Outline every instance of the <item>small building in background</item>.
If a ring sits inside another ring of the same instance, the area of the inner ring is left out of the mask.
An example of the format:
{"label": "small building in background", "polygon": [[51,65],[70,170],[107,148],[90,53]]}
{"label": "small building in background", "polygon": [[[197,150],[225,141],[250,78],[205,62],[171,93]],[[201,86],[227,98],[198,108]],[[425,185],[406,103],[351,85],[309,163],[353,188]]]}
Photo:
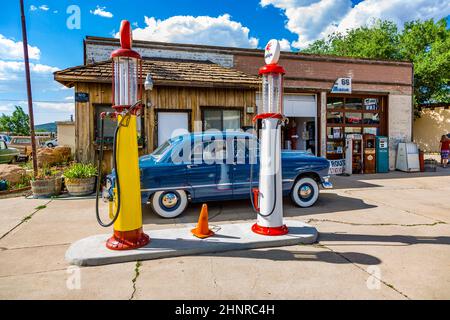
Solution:
{"label": "small building in background", "polygon": [[427,153],[440,153],[440,142],[442,135],[446,135],[450,134],[450,104],[430,104],[428,105],[421,105],[419,117],[414,122],[414,142],[417,143],[420,149]]}
{"label": "small building in background", "polygon": [[76,149],[75,140],[75,122],[71,121],[57,121],[56,123],[57,129],[57,133],[58,145],[61,146],[67,146],[71,148],[72,155],[73,154],[74,154]]}

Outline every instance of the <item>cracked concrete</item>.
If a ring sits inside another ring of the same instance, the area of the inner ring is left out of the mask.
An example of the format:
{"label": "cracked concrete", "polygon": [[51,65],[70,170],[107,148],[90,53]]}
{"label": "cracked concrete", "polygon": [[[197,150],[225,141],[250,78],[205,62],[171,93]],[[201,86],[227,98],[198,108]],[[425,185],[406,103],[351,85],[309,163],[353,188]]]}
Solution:
{"label": "cracked concrete", "polygon": [[[302,209],[294,207],[289,200],[285,201],[285,216],[313,224],[320,232],[319,243],[312,246],[296,246],[209,254],[77,269],[73,270],[64,260],[64,253],[71,242],[87,236],[106,232],[96,224],[94,214],[94,201],[90,199],[65,200],[56,199],[47,204],[46,208],[35,213],[35,208],[49,201],[18,198],[0,200],[0,234],[5,235],[0,241],[0,299],[236,299],[450,299],[450,227],[450,204],[447,199],[450,192],[450,175],[441,173],[410,174],[395,172],[391,174],[343,177],[334,177],[335,190],[324,190],[318,202],[313,208]],[[247,200],[208,204],[212,225],[219,226],[229,223],[237,223],[256,219]],[[182,217],[166,220],[158,218],[146,205],[143,209],[144,225],[148,229],[178,228],[196,222],[201,206],[197,205],[192,205]],[[81,277],[80,288],[69,288],[72,278],[79,271]],[[32,218],[21,224],[22,219],[34,213]],[[376,289],[369,287],[372,283],[379,284]]]}
{"label": "cracked concrete", "polygon": [[133,300],[136,292],[136,283],[140,274],[139,268],[140,270],[141,262],[139,261],[137,261],[135,265],[135,270],[134,268],[135,274],[135,275],[133,279],[132,280],[132,286],[133,290],[131,295],[129,299],[129,300]]}
{"label": "cracked concrete", "polygon": [[335,220],[329,219],[318,219],[310,218],[312,219],[308,219],[305,223],[309,224],[312,223],[319,223],[328,222],[344,224],[354,226],[398,226],[407,227],[428,226],[434,226],[440,224],[447,224],[447,223],[440,221],[429,223],[404,224],[392,223],[355,223],[344,221]]}

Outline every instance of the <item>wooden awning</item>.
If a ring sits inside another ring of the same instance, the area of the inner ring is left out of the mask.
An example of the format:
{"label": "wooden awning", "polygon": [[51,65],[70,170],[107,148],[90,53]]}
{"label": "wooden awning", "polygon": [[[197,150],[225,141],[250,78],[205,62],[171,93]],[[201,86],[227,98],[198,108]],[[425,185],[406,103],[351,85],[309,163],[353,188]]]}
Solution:
{"label": "wooden awning", "polygon": [[[230,68],[226,68],[209,61],[201,61],[174,59],[153,58],[151,59],[143,59],[143,82],[148,73],[150,73],[155,85],[181,86],[198,87],[207,87],[252,88],[257,89],[260,85],[260,79],[255,76],[246,74],[240,71]],[[112,65],[111,60],[109,60],[87,65],[78,66],[54,72],[54,79],[67,87],[73,87],[75,83],[80,82],[107,83],[111,83],[112,79]]]}

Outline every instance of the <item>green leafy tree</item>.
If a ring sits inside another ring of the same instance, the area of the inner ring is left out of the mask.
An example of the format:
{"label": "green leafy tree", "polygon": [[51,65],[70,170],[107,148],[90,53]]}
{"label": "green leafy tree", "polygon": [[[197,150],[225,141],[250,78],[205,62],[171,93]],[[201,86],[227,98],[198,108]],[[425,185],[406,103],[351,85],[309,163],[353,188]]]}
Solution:
{"label": "green leafy tree", "polygon": [[375,20],[371,26],[364,26],[354,29],[349,30],[347,34],[336,32],[330,35],[325,39],[318,40],[313,43],[306,49],[301,52],[305,53],[329,54],[332,55],[366,58],[387,59],[397,59],[401,58],[398,51],[399,36],[396,24],[390,21]]}
{"label": "green leafy tree", "polygon": [[3,131],[9,132],[16,135],[29,135],[30,133],[29,117],[23,110],[20,106],[15,106],[15,110],[10,116],[3,114],[0,117],[0,130]]}
{"label": "green leafy tree", "polygon": [[405,23],[403,32],[399,37],[399,52],[402,58],[413,62],[414,66],[414,96],[416,104],[435,102],[450,102],[450,31],[447,27],[447,23],[445,19],[441,19],[435,23],[433,20],[422,21],[414,21]]}
{"label": "green leafy tree", "polygon": [[340,33],[333,33],[325,39],[318,40],[301,52],[308,53],[367,58],[411,61],[414,65],[414,96],[416,111],[419,104],[434,102],[450,102],[450,31],[447,27],[446,19],[442,19],[436,22],[432,19],[424,21],[417,20],[405,23],[403,30],[399,31],[394,22],[377,20],[369,26],[364,26],[350,30],[346,34]]}

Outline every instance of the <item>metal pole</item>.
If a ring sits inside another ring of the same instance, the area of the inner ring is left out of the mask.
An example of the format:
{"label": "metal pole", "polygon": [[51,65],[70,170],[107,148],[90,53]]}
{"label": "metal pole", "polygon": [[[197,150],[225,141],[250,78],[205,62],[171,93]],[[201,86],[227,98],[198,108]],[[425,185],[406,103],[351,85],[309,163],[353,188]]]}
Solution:
{"label": "metal pole", "polygon": [[29,121],[31,138],[32,150],[32,159],[33,165],[34,177],[36,177],[38,173],[36,150],[36,146],[34,124],[34,119],[32,97],[31,84],[29,63],[28,46],[25,17],[24,10],[24,4],[23,0],[20,0],[21,17],[22,29],[23,43],[24,57],[26,80],[28,101],[28,105]]}

